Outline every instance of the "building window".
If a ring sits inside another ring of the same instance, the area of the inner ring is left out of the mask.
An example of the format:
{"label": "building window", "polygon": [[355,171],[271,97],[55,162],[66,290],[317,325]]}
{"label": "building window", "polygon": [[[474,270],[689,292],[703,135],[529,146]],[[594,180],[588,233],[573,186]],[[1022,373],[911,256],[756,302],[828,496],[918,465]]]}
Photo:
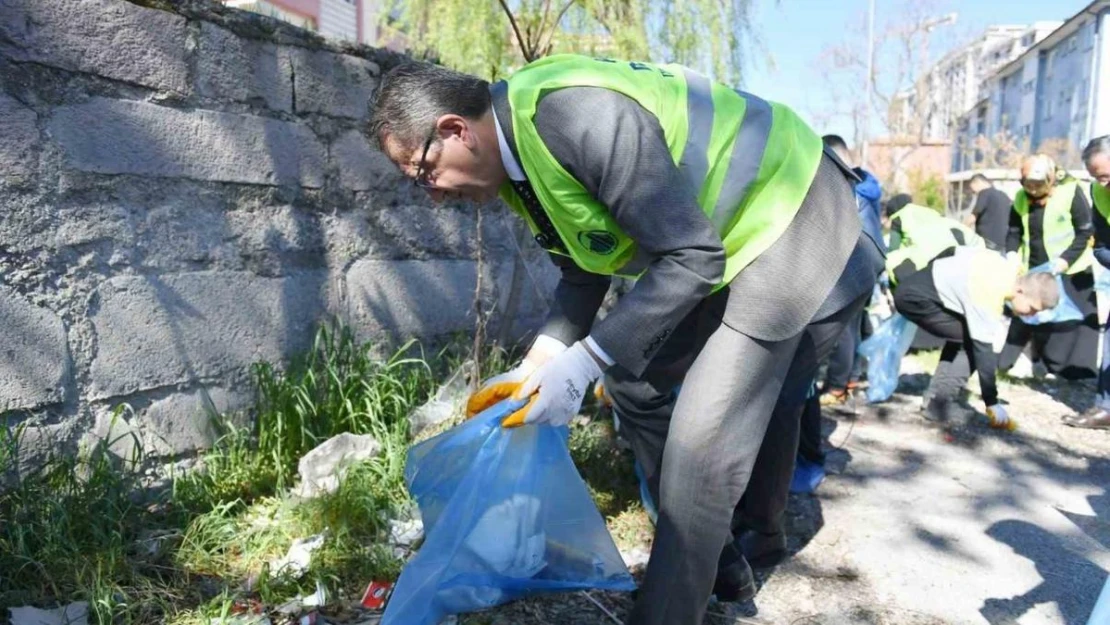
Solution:
{"label": "building window", "polygon": [[1022,88],[1022,93],[1029,94],[1033,93],[1035,85],[1035,81],[1032,80],[1025,82]]}
{"label": "building window", "polygon": [[1045,106],[1044,119],[1047,120],[1051,119],[1053,112],[1053,107],[1054,103],[1051,98],[1047,98],[1045,102]]}
{"label": "building window", "polygon": [[1021,42],[1022,46],[1026,47],[1031,46],[1034,42],[1034,37],[1035,37],[1034,33],[1028,33],[1022,38]]}

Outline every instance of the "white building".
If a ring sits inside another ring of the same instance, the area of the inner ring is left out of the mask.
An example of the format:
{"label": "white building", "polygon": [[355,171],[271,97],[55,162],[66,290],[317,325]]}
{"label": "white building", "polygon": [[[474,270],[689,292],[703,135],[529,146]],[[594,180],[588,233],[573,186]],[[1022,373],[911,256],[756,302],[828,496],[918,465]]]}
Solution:
{"label": "white building", "polygon": [[[979,38],[968,44],[951,51],[927,71],[915,87],[896,96],[891,108],[892,132],[896,135],[922,133],[924,141],[947,141],[952,139],[957,119],[972,108],[981,100],[985,85],[996,71],[1017,58],[1060,26],[1061,22],[1038,22],[1032,25],[1013,25],[991,26]],[[927,98],[926,102],[918,102],[919,97]]]}
{"label": "white building", "polygon": [[[1073,160],[1086,142],[1093,137],[1110,133],[1110,40],[1106,34],[1110,24],[1110,0],[1096,0],[991,76],[978,101],[958,122],[952,171],[960,171],[980,166],[985,156],[972,149],[978,136],[990,139],[1002,136],[1010,137],[1024,149],[1041,149],[1051,142],[1070,149],[1069,160]],[[1073,167],[1078,163],[1064,163]]]}

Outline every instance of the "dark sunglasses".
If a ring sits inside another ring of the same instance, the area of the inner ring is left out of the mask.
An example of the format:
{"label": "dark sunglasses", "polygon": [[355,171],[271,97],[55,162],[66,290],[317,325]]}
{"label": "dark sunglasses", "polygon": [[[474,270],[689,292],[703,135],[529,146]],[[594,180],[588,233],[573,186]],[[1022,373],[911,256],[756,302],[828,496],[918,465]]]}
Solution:
{"label": "dark sunglasses", "polygon": [[434,189],[436,185],[426,178],[429,173],[426,158],[431,145],[435,138],[438,128],[434,126],[424,145],[422,154],[416,172],[413,182],[416,187],[427,189]]}

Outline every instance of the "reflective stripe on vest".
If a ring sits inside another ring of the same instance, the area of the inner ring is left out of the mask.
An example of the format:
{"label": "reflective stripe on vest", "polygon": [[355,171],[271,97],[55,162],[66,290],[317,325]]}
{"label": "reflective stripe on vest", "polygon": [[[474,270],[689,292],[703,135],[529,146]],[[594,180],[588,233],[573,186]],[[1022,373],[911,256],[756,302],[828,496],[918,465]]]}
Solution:
{"label": "reflective stripe on vest", "polygon": [[770,135],[772,122],[772,108],[766,101],[747,93],[739,92],[746,102],[745,113],[731,153],[727,173],[712,216],[713,223],[722,231],[729,226],[758,175]]}
{"label": "reflective stripe on vest", "polygon": [[[1055,187],[1044,208],[1042,230],[1043,244],[1050,261],[1057,258],[1071,246],[1076,235],[1071,216],[1071,209],[1075,193],[1079,192],[1078,184],[1072,180]],[[1021,219],[1023,230],[1023,236],[1020,250],[1023,266],[1029,269],[1030,239],[1029,217],[1030,207],[1029,199],[1024,190],[1019,190],[1015,197],[1014,207]],[[1078,273],[1090,267],[1093,261],[1093,253],[1089,246],[1067,270],[1068,275]]]}
{"label": "reflective stripe on vest", "polygon": [[899,220],[902,234],[902,242],[898,249],[888,253],[886,264],[888,277],[892,283],[896,283],[894,269],[908,260],[918,270],[924,269],[929,263],[943,252],[960,244],[953,231],[960,232],[963,236],[965,245],[971,247],[985,247],[984,240],[963,224],[941,215],[931,208],[912,204],[908,204],[891,216],[891,220]]}
{"label": "reflective stripe on vest", "polygon": [[[572,55],[554,55],[527,65],[508,80],[513,127],[522,167],[575,263],[589,272],[638,276],[651,260],[614,221],[609,211],[587,192],[551,155],[532,122],[539,100],[546,92],[567,87],[601,87],[630,97],[659,120],[672,159],[697,194],[697,202],[720,234],[726,255],[726,268],[718,289],[774,243],[791,222],[815,177],[822,153],[821,139],[788,108],[728,88],[682,66],[619,62]],[[502,198],[534,227],[507,184],[502,190]]]}

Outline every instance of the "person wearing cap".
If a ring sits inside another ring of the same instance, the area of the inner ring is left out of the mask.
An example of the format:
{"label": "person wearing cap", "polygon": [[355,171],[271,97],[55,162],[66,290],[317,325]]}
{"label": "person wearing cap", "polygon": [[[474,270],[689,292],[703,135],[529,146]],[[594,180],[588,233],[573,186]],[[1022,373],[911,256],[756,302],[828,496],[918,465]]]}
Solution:
{"label": "person wearing cap", "polygon": [[[499,196],[525,223],[563,270],[548,320],[522,364],[485,384],[467,403],[471,412],[508,398],[523,404],[503,425],[564,426],[576,415],[591,384],[603,375],[615,405],[621,406],[619,379],[646,380],[669,402],[680,382],[664,445],[646,459],[658,471],[659,515],[650,560],[628,623],[632,625],[699,625],[712,595],[747,600],[756,591],[732,526],[736,515],[768,524],[789,487],[802,404],[820,362],[848,322],[866,302],[883,260],[882,250],[862,229],[852,188],[855,174],[822,146],[820,138],[789,108],[730,88],[683,67],[556,54],[530,63],[497,85],[426,63],[404,63],[381,78],[368,131],[391,160],[436,200],[457,197],[485,202]],[[601,321],[593,321],[613,275],[636,276],[638,281]],[[629,418],[621,428],[631,435],[639,425]],[[754,511],[740,502],[771,502]]]}
{"label": "person wearing cap", "polygon": [[1027,344],[1031,344],[1035,360],[1038,356],[1049,372],[1067,379],[1094,377],[1099,339],[1096,301],[1094,292],[1093,255],[1090,246],[1093,230],[1090,206],[1076,181],[1057,167],[1053,159],[1043,153],[1025,157],[1021,169],[1021,189],[1016,193],[1011,212],[1005,252],[1019,259],[1025,270],[1048,264],[1053,274],[1064,276],[1065,295],[1073,301],[1084,316],[1083,321],[1058,324],[1028,325],[1018,318],[1013,319],[999,365],[1000,370],[1008,370],[1016,363]]}
{"label": "person wearing cap", "polygon": [[[1093,204],[1092,219],[1094,234],[1093,257],[1105,269],[1110,271],[1110,134],[1091,139],[1082,154],[1084,164],[1092,178],[1090,190]],[[1104,331],[1101,343],[1101,364],[1097,384],[1097,392],[1094,405],[1088,410],[1081,413],[1068,415],[1063,418],[1063,423],[1068,426],[1091,429],[1110,429],[1110,334]],[[1104,328],[1107,320],[1102,321]]]}

